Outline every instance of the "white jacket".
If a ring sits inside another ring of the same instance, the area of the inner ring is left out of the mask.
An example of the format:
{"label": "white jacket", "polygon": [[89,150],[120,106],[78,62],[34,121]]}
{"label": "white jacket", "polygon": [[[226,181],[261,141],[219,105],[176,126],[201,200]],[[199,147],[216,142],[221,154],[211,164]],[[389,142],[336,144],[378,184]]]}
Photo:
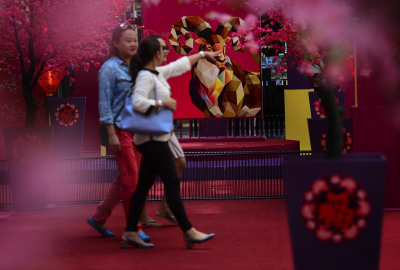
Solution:
{"label": "white jacket", "polygon": [[[190,70],[191,68],[190,62],[187,57],[183,57],[178,60],[164,66],[157,67],[155,71],[145,72],[141,72],[136,79],[135,84],[132,89],[133,95],[133,108],[142,113],[146,113],[150,108],[156,104],[154,90],[154,81],[156,84],[158,99],[162,101],[171,97],[170,85],[168,84],[167,79],[178,76]],[[134,139],[134,144],[139,145],[151,140],[149,135],[145,135],[135,134]],[[157,136],[152,136],[152,139],[156,141],[168,141],[171,136],[170,132],[168,134]]]}

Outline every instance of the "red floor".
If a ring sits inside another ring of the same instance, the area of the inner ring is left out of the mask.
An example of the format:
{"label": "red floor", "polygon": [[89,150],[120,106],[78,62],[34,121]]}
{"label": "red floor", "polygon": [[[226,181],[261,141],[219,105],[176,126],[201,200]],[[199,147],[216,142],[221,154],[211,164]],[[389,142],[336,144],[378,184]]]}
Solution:
{"label": "red floor", "polygon": [[[156,248],[147,250],[134,249],[124,250],[120,249],[120,237],[124,229],[122,205],[118,206],[108,225],[109,229],[115,232],[117,236],[113,238],[102,238],[86,224],[86,218],[94,212],[95,204],[78,204],[58,205],[52,210],[18,212],[0,223],[0,269],[8,270],[19,269],[149,269],[241,269],[261,269],[278,270],[293,269],[284,200],[264,199],[266,200],[234,200],[184,201],[191,222],[200,230],[217,233],[215,239],[202,245],[198,245],[192,250],[186,250],[178,227],[169,225],[159,229],[147,229],[146,231],[152,238]],[[399,253],[400,249],[400,212],[385,212],[382,250],[381,269],[400,269]],[[148,202],[148,211],[154,214],[159,202]]]}

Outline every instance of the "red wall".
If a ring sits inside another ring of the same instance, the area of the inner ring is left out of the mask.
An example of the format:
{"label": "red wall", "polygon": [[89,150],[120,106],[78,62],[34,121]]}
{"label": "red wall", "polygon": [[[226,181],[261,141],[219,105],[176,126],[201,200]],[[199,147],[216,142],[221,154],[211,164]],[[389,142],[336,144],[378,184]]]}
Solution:
{"label": "red wall", "polygon": [[349,68],[346,66],[344,66],[339,74],[343,75],[344,81],[340,83],[340,88],[342,91],[346,91],[345,104],[345,117],[351,117],[351,109],[355,104],[355,82],[354,77],[351,73]]}
{"label": "red wall", "polygon": [[100,151],[99,128],[98,98],[98,87],[97,74],[100,68],[96,68],[92,66],[87,73],[82,70],[75,72],[75,90],[72,94],[73,97],[86,97],[85,120],[84,129],[83,146],[82,151],[87,153],[85,155],[99,155]]}
{"label": "red wall", "polygon": [[[358,107],[353,107],[352,110],[354,149],[355,152],[379,152],[384,154],[387,159],[387,171],[385,201],[385,208],[400,208],[400,196],[397,194],[400,189],[400,136],[399,131],[395,129],[393,120],[394,116],[390,113],[394,110],[386,104],[390,103],[385,98],[385,94],[387,90],[385,84],[380,80],[381,76],[380,72],[384,72],[375,67],[369,77],[363,77],[358,73],[358,88],[357,86]],[[359,64],[363,61],[374,63],[374,59],[365,59],[366,57],[358,56],[357,61]],[[371,65],[372,67],[379,65]]]}

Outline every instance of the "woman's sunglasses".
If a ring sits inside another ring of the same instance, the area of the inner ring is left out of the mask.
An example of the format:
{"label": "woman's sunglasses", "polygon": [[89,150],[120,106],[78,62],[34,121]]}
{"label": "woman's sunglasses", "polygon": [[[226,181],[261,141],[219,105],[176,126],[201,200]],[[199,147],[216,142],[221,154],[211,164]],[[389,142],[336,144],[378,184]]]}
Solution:
{"label": "woman's sunglasses", "polygon": [[163,46],[161,46],[161,48],[164,52],[168,52],[169,50],[169,46],[167,45]]}
{"label": "woman's sunglasses", "polygon": [[128,23],[122,23],[124,24],[120,24],[120,28],[126,30],[124,29],[130,28],[134,30],[135,30],[135,26]]}

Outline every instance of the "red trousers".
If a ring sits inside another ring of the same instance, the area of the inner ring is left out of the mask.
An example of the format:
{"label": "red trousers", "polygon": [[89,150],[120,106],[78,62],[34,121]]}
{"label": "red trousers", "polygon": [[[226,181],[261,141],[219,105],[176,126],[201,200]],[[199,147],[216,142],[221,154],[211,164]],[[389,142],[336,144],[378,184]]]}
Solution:
{"label": "red trousers", "polygon": [[[96,222],[100,224],[105,224],[106,220],[110,217],[113,210],[122,198],[123,205],[126,219],[128,218],[130,201],[132,195],[138,183],[138,170],[141,159],[141,155],[136,148],[133,142],[133,135],[125,132],[115,127],[115,131],[121,146],[121,150],[117,152],[114,152],[116,162],[119,170],[119,174],[114,181],[108,191],[103,201],[97,206],[96,211],[93,217]],[[140,224],[137,225],[141,228]]]}

